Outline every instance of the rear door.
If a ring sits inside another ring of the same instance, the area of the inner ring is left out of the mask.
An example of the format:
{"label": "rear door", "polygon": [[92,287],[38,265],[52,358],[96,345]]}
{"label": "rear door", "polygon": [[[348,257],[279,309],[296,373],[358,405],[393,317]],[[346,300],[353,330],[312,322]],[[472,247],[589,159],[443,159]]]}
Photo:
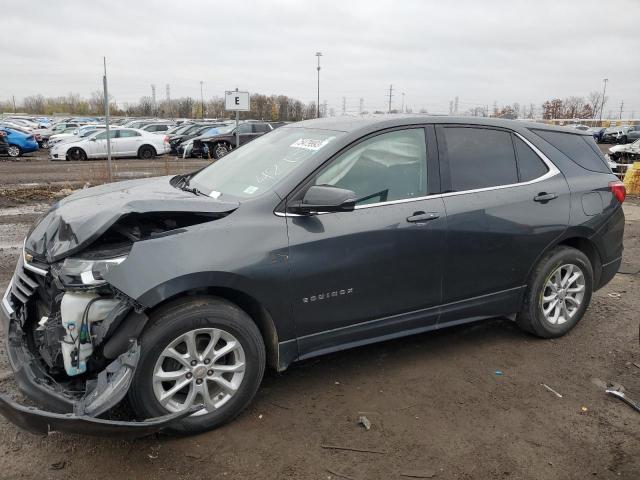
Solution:
{"label": "rear door", "polygon": [[354,191],[359,199],[355,211],[328,213],[310,216],[288,216],[287,221],[290,246],[289,253],[292,307],[301,355],[346,344],[435,326],[441,297],[441,278],[446,222],[442,200],[438,194],[437,152],[433,130],[430,136],[428,162],[424,128],[412,127],[375,134],[361,141],[328,162],[290,201],[294,201],[311,185],[330,185]]}
{"label": "rear door", "polygon": [[134,130],[126,129],[118,130],[118,135],[114,143],[116,146],[115,151],[118,156],[136,156],[139,148],[142,144],[143,139],[140,133]]}
{"label": "rear door", "polygon": [[569,218],[569,190],[565,178],[549,160],[523,137],[504,129],[459,125],[442,125],[437,127],[438,146],[440,151],[443,195],[447,216],[447,249],[443,280],[443,306],[441,323],[471,316],[510,314],[518,310],[519,298],[531,267],[546,248],[566,230]]}

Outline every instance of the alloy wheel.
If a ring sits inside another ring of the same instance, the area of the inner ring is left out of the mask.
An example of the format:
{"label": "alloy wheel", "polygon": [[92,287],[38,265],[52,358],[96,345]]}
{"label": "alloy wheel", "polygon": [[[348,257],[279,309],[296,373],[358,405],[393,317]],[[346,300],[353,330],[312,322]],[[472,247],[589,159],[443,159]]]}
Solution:
{"label": "alloy wheel", "polygon": [[228,153],[228,149],[225,145],[221,144],[219,144],[216,146],[215,153],[217,158],[220,158],[224,156]]}
{"label": "alloy wheel", "polygon": [[577,265],[571,264],[566,264],[555,269],[547,279],[541,296],[540,303],[545,319],[550,323],[554,325],[560,325],[571,320],[578,310],[579,310],[585,295],[585,279],[583,271]]}
{"label": "alloy wheel", "polygon": [[8,155],[12,157],[19,157],[20,155],[20,148],[14,145],[10,145],[7,150]]}
{"label": "alloy wheel", "polygon": [[230,332],[216,328],[201,328],[184,333],[167,345],[158,357],[153,372],[153,392],[159,403],[170,412],[177,412],[190,408],[195,405],[203,405],[203,409],[193,415],[199,415],[213,412],[228,402],[237,392],[242,382],[245,371],[245,353],[241,344]]}

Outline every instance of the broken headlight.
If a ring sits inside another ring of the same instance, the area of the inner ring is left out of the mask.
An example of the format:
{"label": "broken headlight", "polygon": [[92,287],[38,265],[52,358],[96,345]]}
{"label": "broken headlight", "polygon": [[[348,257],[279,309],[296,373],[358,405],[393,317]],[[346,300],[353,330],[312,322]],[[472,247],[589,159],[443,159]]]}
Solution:
{"label": "broken headlight", "polygon": [[97,286],[105,284],[104,275],[111,268],[123,262],[127,258],[125,256],[115,258],[90,260],[70,257],[64,260],[58,272],[58,278],[64,286]]}

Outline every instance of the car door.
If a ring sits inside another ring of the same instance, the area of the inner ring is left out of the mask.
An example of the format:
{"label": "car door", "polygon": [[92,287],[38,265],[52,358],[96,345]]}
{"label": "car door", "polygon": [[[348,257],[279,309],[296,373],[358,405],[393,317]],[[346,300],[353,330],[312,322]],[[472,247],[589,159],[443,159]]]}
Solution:
{"label": "car door", "polygon": [[[88,158],[101,158],[107,155],[107,131],[103,131],[88,139],[84,142],[84,147]],[[111,141],[112,154],[115,141],[117,130],[110,130],[109,134]]]}
{"label": "car door", "polygon": [[419,126],[374,134],[360,141],[329,161],[288,200],[294,203],[312,185],[329,185],[354,191],[358,199],[355,211],[326,213],[310,216],[288,216],[291,309],[295,320],[300,353],[303,357],[322,350],[335,349],[348,344],[430,328],[436,324],[441,298],[441,278],[446,222],[442,199],[438,195],[437,153],[434,132],[430,129],[428,150],[424,135],[428,130]]}
{"label": "car door", "polygon": [[446,267],[443,274],[443,304],[440,321],[444,323],[471,316],[486,316],[515,313],[518,309],[519,299],[531,268],[545,249],[566,230],[569,218],[569,190],[565,178],[554,165],[524,137],[504,129],[459,125],[441,125],[436,128],[441,162],[443,198],[447,214],[447,238]]}
{"label": "car door", "polygon": [[126,129],[118,130],[118,135],[114,143],[116,146],[115,151],[118,156],[136,156],[139,148],[142,144],[143,139],[141,134],[134,130]]}

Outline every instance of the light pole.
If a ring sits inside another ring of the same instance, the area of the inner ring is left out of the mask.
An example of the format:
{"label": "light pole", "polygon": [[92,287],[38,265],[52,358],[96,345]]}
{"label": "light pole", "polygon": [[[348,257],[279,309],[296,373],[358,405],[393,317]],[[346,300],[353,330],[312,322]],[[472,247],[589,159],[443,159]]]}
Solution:
{"label": "light pole", "polygon": [[605,79],[603,79],[604,84],[603,91],[603,96],[601,102],[601,108],[599,121],[601,127],[602,124],[602,119],[603,111],[605,100],[606,87],[608,80],[606,77]]}
{"label": "light pole", "polygon": [[320,62],[320,57],[323,55],[322,52],[316,52],[315,54],[317,58],[317,118],[320,118],[320,69],[321,71]]}
{"label": "light pole", "polygon": [[203,81],[200,81],[201,95],[201,116],[203,120],[204,118],[204,109],[203,90]]}

